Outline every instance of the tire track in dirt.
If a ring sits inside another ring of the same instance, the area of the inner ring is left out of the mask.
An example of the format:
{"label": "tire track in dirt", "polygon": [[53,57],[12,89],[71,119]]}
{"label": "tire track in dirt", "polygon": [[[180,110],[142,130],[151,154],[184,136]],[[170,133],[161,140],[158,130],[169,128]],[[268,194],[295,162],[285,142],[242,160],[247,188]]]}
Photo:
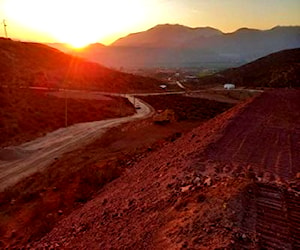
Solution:
{"label": "tire track in dirt", "polygon": [[234,118],[226,128],[221,138],[208,147],[205,153],[208,158],[222,164],[226,164],[231,161],[231,171],[238,174],[242,172],[245,167],[253,169],[255,173],[262,181],[257,184],[257,191],[255,196],[256,206],[252,211],[252,215],[256,218],[256,232],[258,236],[258,240],[257,247],[267,249],[300,249],[300,199],[299,192],[289,189],[284,186],[281,187],[268,183],[273,181],[288,182],[295,178],[300,169],[300,90],[277,90],[264,93],[255,99],[240,115]]}
{"label": "tire track in dirt", "polygon": [[270,249],[300,249],[300,198],[297,192],[278,187],[278,186],[260,183],[258,186],[258,190],[256,199],[257,211],[257,215],[256,230],[259,237],[258,247]]}
{"label": "tire track in dirt", "polygon": [[283,180],[288,180],[294,177],[299,170],[300,138],[300,90],[281,90],[277,91],[264,93],[255,99],[252,104],[247,107],[241,115],[233,119],[230,125],[225,129],[224,134],[221,138],[206,150],[208,157],[213,160],[226,162],[227,161],[250,164],[257,173],[268,171],[276,175]]}

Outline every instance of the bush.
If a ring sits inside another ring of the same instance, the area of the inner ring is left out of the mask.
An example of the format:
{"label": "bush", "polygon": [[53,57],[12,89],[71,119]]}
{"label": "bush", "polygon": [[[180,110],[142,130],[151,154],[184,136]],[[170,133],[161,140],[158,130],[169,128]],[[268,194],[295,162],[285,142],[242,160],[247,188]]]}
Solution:
{"label": "bush", "polygon": [[107,183],[117,178],[121,175],[121,170],[116,166],[106,165],[105,167],[101,167],[101,168],[96,166],[85,169],[80,170],[79,177],[80,175],[80,182],[76,191],[75,200],[77,202],[81,202],[83,203],[89,200],[92,196],[94,192],[98,190],[102,187]]}

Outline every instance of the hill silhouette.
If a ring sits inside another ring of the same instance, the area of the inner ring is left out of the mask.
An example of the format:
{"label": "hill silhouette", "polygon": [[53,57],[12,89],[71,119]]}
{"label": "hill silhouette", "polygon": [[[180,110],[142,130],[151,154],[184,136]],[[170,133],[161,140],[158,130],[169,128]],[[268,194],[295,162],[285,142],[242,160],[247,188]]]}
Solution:
{"label": "hill silhouette", "polygon": [[271,54],[244,65],[240,67],[236,68],[229,69],[211,76],[207,76],[200,79],[200,83],[196,85],[192,85],[191,87],[197,87],[202,86],[208,84],[216,84],[233,83],[238,86],[251,87],[270,87],[274,88],[279,87],[300,87],[300,49],[293,49],[289,50],[286,50]]}
{"label": "hill silhouette", "polygon": [[154,91],[160,91],[160,82],[154,79],[123,73],[107,68],[96,63],[89,62],[78,57],[65,54],[58,50],[42,44],[25,42],[14,41],[10,39],[0,38],[0,81],[2,85],[23,87],[30,86],[36,86],[56,88],[69,88],[86,89],[113,92],[131,92]]}

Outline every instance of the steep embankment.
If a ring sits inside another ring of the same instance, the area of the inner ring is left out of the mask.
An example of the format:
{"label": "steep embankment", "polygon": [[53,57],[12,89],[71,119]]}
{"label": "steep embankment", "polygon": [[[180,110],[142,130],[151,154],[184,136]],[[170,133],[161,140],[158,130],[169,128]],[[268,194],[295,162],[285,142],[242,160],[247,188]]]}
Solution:
{"label": "steep embankment", "polygon": [[271,174],[272,178],[284,181],[289,180],[295,176],[299,170],[300,152],[300,135],[299,131],[300,127],[300,90],[281,90],[279,91],[267,92],[261,95],[240,115],[231,122],[224,132],[224,136],[206,149],[207,156],[206,157],[217,162],[230,162],[235,164],[238,170],[244,168],[250,165],[260,177]]}
{"label": "steep embankment", "polygon": [[[13,161],[0,163],[0,168],[6,166],[0,173],[0,183],[3,187],[11,180],[16,180],[22,168],[31,171],[35,168],[45,166],[51,162],[54,162],[42,171],[23,179],[15,185],[8,188],[0,193],[0,235],[0,244],[12,247],[16,244],[19,246],[40,239],[50,231],[60,219],[84,204],[98,193],[103,186],[124,173],[129,166],[162,147],[168,142],[174,141],[198,125],[216,116],[216,112],[223,113],[225,106],[229,109],[231,105],[195,98],[183,97],[175,95],[162,96],[151,96],[146,99],[155,104],[156,110],[162,110],[166,108],[172,108],[178,121],[173,120],[164,126],[153,123],[152,118],[137,122],[132,122],[120,127],[113,128],[84,148],[82,135],[88,140],[104,131],[99,126],[103,121],[76,125],[69,128],[59,130],[35,141],[15,148],[11,147],[7,150],[0,150],[0,156],[9,158]],[[136,105],[141,106],[137,111],[141,114],[144,106],[135,100]],[[74,146],[79,148],[74,151],[60,155],[64,151],[74,150]],[[93,98],[93,93],[88,94]],[[72,93],[78,96],[78,92]],[[94,97],[100,96],[94,93]],[[84,92],[84,97],[88,93]]]}
{"label": "steep embankment", "polygon": [[65,54],[55,49],[42,44],[13,41],[9,39],[0,38],[0,84],[10,86],[38,86],[56,88],[70,88],[87,89],[114,92],[146,92],[161,91],[159,86],[161,83],[154,79],[124,73],[109,69],[98,64],[89,62],[77,57]]}
{"label": "steep embankment", "polygon": [[[285,144],[299,141],[299,98],[299,90],[277,91],[264,93],[250,102],[235,107],[229,111],[209,121],[182,138],[154,153],[128,169],[127,173],[106,186],[96,198],[60,222],[56,228],[33,247],[59,247],[77,249],[88,249],[95,248],[108,249],[112,248],[149,249],[179,249],[183,248],[200,249],[214,249],[222,247],[235,248],[247,247],[252,249],[275,245],[291,249],[299,245],[299,221],[295,210],[299,205],[299,200],[296,195],[297,185],[291,185],[285,196],[272,195],[260,182],[269,182],[275,179],[273,175],[261,177],[255,164],[256,160],[270,166],[268,170],[278,174],[279,178],[290,181],[299,169],[299,165],[292,165],[299,155],[299,144]],[[278,167],[271,166],[274,159],[261,153],[270,147],[270,143],[282,156],[278,162]],[[226,155],[237,153],[241,154],[241,158],[217,158],[212,152],[222,152]],[[227,136],[240,137],[243,144],[239,145],[233,140],[228,140]],[[244,144],[246,150],[250,147],[255,148],[248,157],[242,151]],[[289,175],[277,170],[286,165],[290,166]],[[231,134],[231,128],[240,127],[243,133]],[[254,133],[263,137],[257,142],[253,137]],[[280,200],[287,203],[286,207],[279,206]],[[281,232],[282,228],[287,228],[292,230]],[[262,225],[271,226],[268,231]],[[289,184],[282,184],[282,190]],[[283,220],[276,220],[278,214]],[[228,144],[221,144],[224,139]],[[263,215],[268,210],[268,217]],[[284,114],[282,108],[286,108]]]}

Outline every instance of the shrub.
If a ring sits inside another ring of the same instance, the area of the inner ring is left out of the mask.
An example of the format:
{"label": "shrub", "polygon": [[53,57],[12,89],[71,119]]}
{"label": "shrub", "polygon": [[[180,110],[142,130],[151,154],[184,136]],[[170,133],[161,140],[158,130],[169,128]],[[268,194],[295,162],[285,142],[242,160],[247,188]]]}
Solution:
{"label": "shrub", "polygon": [[75,200],[75,201],[80,202],[85,202],[91,198],[94,192],[98,190],[102,187],[107,183],[117,178],[121,175],[121,171],[117,166],[105,165],[105,166],[100,168],[96,166],[90,167],[86,169],[81,169],[79,174],[80,178],[80,182],[76,191]]}

